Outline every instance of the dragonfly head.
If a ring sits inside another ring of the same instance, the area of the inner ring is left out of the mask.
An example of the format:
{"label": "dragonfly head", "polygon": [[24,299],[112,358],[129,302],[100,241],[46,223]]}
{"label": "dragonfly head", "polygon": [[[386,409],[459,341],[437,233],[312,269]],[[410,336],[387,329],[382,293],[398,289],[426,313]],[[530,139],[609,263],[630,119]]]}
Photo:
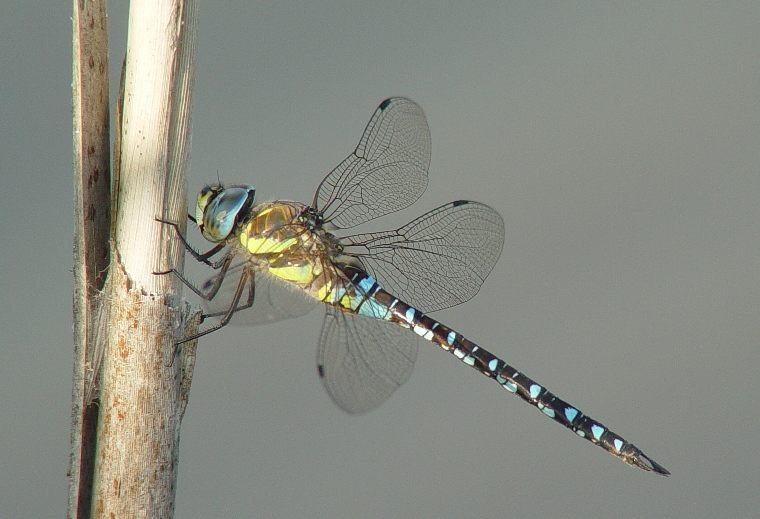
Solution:
{"label": "dragonfly head", "polygon": [[226,240],[235,229],[237,225],[247,218],[253,205],[255,194],[255,188],[251,185],[241,185],[226,187],[219,185],[205,186],[200,192],[196,200],[196,212],[195,216],[198,227],[204,237],[214,243]]}

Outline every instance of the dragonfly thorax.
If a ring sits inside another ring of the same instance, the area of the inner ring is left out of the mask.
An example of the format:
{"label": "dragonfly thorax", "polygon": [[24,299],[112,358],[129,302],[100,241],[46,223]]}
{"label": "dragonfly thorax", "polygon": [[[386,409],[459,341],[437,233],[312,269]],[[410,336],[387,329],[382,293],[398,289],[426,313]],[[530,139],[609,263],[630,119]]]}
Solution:
{"label": "dragonfly thorax", "polygon": [[235,240],[246,249],[248,253],[256,255],[289,254],[302,254],[323,255],[329,247],[330,240],[325,235],[329,234],[319,229],[310,227],[303,217],[306,206],[302,203],[290,201],[273,201],[257,204],[249,213],[248,217],[241,219],[241,223]]}
{"label": "dragonfly thorax", "polygon": [[300,213],[299,218],[307,229],[313,231],[317,229],[322,228],[324,223],[322,214],[317,210],[310,206],[306,206]]}

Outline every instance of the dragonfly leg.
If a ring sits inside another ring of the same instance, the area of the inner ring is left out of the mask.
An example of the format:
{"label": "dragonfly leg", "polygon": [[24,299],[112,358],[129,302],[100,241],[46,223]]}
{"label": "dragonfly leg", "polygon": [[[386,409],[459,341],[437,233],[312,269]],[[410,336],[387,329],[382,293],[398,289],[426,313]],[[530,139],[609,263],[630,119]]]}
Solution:
{"label": "dragonfly leg", "polygon": [[[252,307],[254,303],[255,297],[255,274],[251,274],[249,282],[248,296],[246,302],[238,306],[233,310],[233,314],[239,311]],[[229,311],[229,309],[221,311],[205,314],[203,314],[202,319],[205,319],[209,317],[216,317],[226,315]]]}
{"label": "dragonfly leg", "polygon": [[[213,278],[214,280],[213,284],[208,288],[206,292],[195,290],[194,291],[208,301],[211,301],[217,294],[226,275],[233,258],[232,254],[227,254],[223,259],[220,266],[220,271],[218,275]],[[192,290],[196,288],[191,286]]]}
{"label": "dragonfly leg", "polygon": [[[220,268],[224,260],[225,259],[215,262],[208,259],[220,251],[227,245],[223,242],[218,244],[208,251],[204,253],[201,253],[193,248],[182,234],[177,223],[159,218],[155,218],[156,221],[171,226],[174,230],[188,252],[198,261],[216,269]],[[187,215],[191,220],[196,221],[191,215]]]}
{"label": "dragonfly leg", "polygon": [[186,286],[191,289],[194,293],[205,300],[210,301],[215,297],[226,275],[228,269],[232,261],[233,256],[229,254],[224,256],[220,262],[220,273],[212,279],[215,281],[207,291],[198,288],[181,273],[177,270],[173,268],[165,271],[152,272],[156,275],[162,275],[173,274]]}
{"label": "dragonfly leg", "polygon": [[[253,304],[253,276],[247,267],[242,272],[240,279],[229,308],[224,313],[224,315],[219,324],[212,326],[195,334],[183,338],[182,340],[175,343],[175,353],[178,346],[206,335],[220,329],[228,324],[235,312],[241,309],[249,307]],[[239,307],[238,304],[244,290],[247,285],[251,287],[249,294],[248,300],[243,306]],[[250,277],[251,284],[248,283]]]}

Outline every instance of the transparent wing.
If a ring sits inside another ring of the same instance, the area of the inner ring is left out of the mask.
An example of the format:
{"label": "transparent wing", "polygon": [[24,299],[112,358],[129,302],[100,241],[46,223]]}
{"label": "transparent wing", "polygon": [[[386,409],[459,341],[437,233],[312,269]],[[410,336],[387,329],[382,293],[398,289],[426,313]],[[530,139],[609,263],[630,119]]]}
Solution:
{"label": "transparent wing", "polygon": [[428,125],[422,109],[411,100],[399,97],[386,99],[377,108],[367,126],[355,151],[323,179],[315,195],[313,206],[323,214],[324,221],[332,223],[336,228],[349,228],[381,216],[407,207],[416,201],[426,189],[431,151],[431,141]]}
{"label": "transparent wing", "polygon": [[340,239],[346,248],[344,254],[357,258],[372,276],[387,290],[399,298],[425,312],[431,312],[459,304],[472,298],[478,291],[501,254],[504,241],[504,222],[500,215],[487,205],[470,201],[455,201],[434,209],[396,230],[354,235]]}
{"label": "transparent wing", "polygon": [[348,413],[359,413],[368,411],[378,406],[410,377],[417,354],[417,336],[409,330],[386,321],[344,313],[332,307],[327,307],[319,343],[317,366],[320,377],[327,392],[336,404]]}
{"label": "transparent wing", "polygon": [[[242,309],[234,314],[230,323],[234,324],[251,325],[264,324],[286,319],[299,317],[308,313],[320,303],[297,288],[293,287],[264,271],[256,270],[255,275],[255,299],[252,307]],[[216,296],[210,301],[203,301],[204,312],[208,314],[224,314],[230,307],[234,294],[239,282],[241,272],[247,263],[242,263],[231,267],[228,271]],[[203,284],[202,289],[206,292],[218,277],[214,276]],[[239,302],[238,307],[246,302],[248,290],[247,288]]]}

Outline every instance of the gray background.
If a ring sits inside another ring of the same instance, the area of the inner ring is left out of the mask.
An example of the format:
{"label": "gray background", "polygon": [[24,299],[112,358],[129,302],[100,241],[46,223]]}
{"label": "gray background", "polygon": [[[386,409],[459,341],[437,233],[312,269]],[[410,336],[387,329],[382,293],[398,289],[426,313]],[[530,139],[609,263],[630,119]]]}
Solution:
{"label": "gray background", "polygon": [[[303,5],[239,2],[202,6],[189,198],[207,181],[255,182],[261,197],[309,200],[320,178],[352,150],[377,102],[389,95],[408,95],[425,107],[434,140],[430,188],[406,219],[454,198],[478,198],[505,216],[508,239],[501,259],[477,299],[437,316],[633,441],[674,473],[668,480],[632,469],[568,432],[431,345],[423,342],[413,378],[377,411],[354,418],[339,411],[321,389],[314,365],[320,314],[265,327],[227,329],[201,342],[190,405],[182,430],[177,517],[200,517],[757,517],[760,482],[760,376],[760,171],[760,5],[756,2],[562,2],[467,2],[451,8],[434,2],[336,2]],[[71,358],[71,251],[70,6],[64,2],[41,9],[20,1],[4,7],[0,23],[0,177],[2,237],[0,276],[0,395],[0,517],[62,517],[66,504]],[[125,46],[126,6],[111,2],[113,81]],[[392,217],[375,229],[400,222]]]}

